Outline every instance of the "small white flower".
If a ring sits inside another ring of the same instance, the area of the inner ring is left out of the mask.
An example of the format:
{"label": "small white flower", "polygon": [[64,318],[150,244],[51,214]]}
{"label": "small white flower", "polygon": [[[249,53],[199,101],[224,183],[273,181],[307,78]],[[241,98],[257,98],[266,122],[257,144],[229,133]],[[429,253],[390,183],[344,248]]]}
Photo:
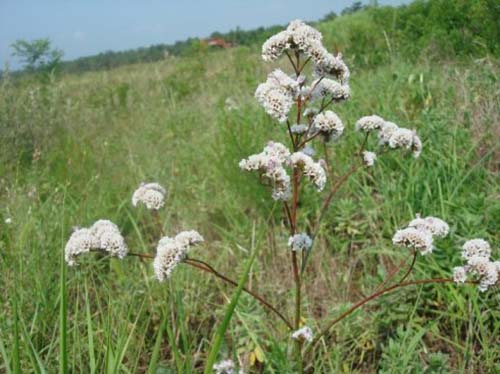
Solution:
{"label": "small white flower", "polygon": [[381,129],[384,125],[386,121],[382,118],[376,115],[371,115],[369,116],[365,116],[359,119],[356,123],[355,127],[356,131],[361,131],[368,132]]}
{"label": "small white flower", "polygon": [[10,225],[12,223],[12,219],[9,217],[10,218],[6,218],[4,222],[6,223],[4,224]]}
{"label": "small white flower", "polygon": [[319,114],[314,117],[312,132],[319,132],[325,139],[327,141],[338,139],[342,135],[344,128],[344,126],[337,114],[332,111],[326,111]]}
{"label": "small white flower", "polygon": [[349,99],[350,95],[350,88],[348,84],[341,84],[334,80],[326,78],[321,78],[323,79],[318,79],[312,82],[311,87],[314,90],[310,93],[313,100],[327,97],[332,99],[335,101],[340,101]]}
{"label": "small white flower", "polygon": [[417,217],[408,224],[409,227],[413,227],[417,229],[425,229],[431,231],[432,235],[437,237],[442,238],[447,236],[449,232],[449,226],[446,222],[439,218],[430,216],[425,218],[421,218],[417,213]]}
{"label": "small white flower", "polygon": [[[213,369],[215,374],[236,374],[236,368],[234,363],[231,359],[227,359],[214,364]],[[240,369],[238,373],[243,374],[243,370]]]}
{"label": "small white flower", "polygon": [[128,248],[126,244],[124,239],[120,233],[106,232],[100,239],[101,250],[104,250],[113,256],[121,259],[125,257],[128,252]]}
{"label": "small white flower", "polygon": [[291,249],[293,251],[301,251],[310,249],[313,243],[311,238],[305,233],[300,233],[294,235],[290,237],[288,241],[288,245]]}
{"label": "small white flower", "polygon": [[251,155],[248,159],[244,159],[240,161],[239,166],[242,170],[251,171],[258,171],[262,177],[270,182],[273,188],[272,198],[276,200],[287,200],[290,195],[290,178],[283,167],[290,163],[290,151],[283,144],[275,142],[269,142],[268,144],[260,154]]}
{"label": "small white flower", "polygon": [[482,292],[486,291],[489,287],[495,285],[498,280],[498,267],[496,262],[492,262],[486,257],[476,255],[468,259],[468,266],[469,272],[479,276],[479,284],[478,289]]}
{"label": "small white flower", "polygon": [[399,128],[394,130],[391,135],[388,143],[390,148],[404,148],[408,149],[413,145],[414,131],[404,128]]}
{"label": "small white flower", "polygon": [[192,231],[187,231],[177,234],[175,238],[167,237],[163,237],[159,242],[157,248],[157,252],[153,262],[153,267],[156,278],[161,282],[170,277],[176,266],[186,258],[189,249],[192,246],[203,242],[203,237],[198,232],[191,230]]}
{"label": "small white flower", "polygon": [[90,250],[98,248],[99,244],[98,240],[91,234],[90,230],[85,228],[81,228],[74,231],[70,237],[65,247],[65,260],[69,266],[76,265],[76,257],[84,253],[90,252]]}
{"label": "small white flower", "polygon": [[264,61],[273,61],[279,58],[283,53],[286,50],[290,47],[290,41],[291,37],[289,31],[284,31],[272,36],[263,44],[262,49],[262,57]]}
{"label": "small white flower", "polygon": [[453,278],[456,283],[463,283],[466,281],[467,277],[467,270],[465,267],[461,266],[459,267],[455,267],[453,270]]}
{"label": "small white flower", "polygon": [[157,279],[161,282],[169,278],[173,271],[176,266],[185,258],[185,254],[184,247],[180,246],[173,238],[167,237],[163,237],[159,242],[157,248],[157,252],[153,262],[153,268]]}
{"label": "small white flower", "polygon": [[386,120],[380,128],[379,137],[379,144],[381,145],[385,145],[389,143],[389,140],[394,132],[399,128],[395,123],[387,121]]}
{"label": "small white flower", "polygon": [[182,246],[187,248],[187,247],[198,244],[204,241],[204,239],[198,232],[194,230],[189,230],[191,231],[184,231],[176,235],[175,240],[178,244]]}
{"label": "small white flower", "polygon": [[304,124],[295,124],[290,127],[290,131],[295,134],[303,134],[308,131],[308,126]]}
{"label": "small white flower", "polygon": [[311,328],[307,326],[305,326],[293,332],[291,337],[295,340],[312,342],[313,338],[313,334]]}
{"label": "small white flower", "polygon": [[76,257],[83,253],[86,253],[95,250],[105,251],[110,255],[122,259],[128,254],[128,248],[122,235],[116,225],[110,221],[106,220],[99,220],[92,225],[90,229],[84,228],[77,228],[72,234],[65,247],[65,259],[69,266],[76,265]]}
{"label": "small white flower", "polygon": [[367,151],[364,151],[363,154],[363,158],[365,166],[369,167],[373,166],[377,157],[376,153]]}
{"label": "small white flower", "polygon": [[420,139],[416,134],[416,132],[414,132],[412,145],[411,147],[412,153],[414,158],[418,158],[420,155],[422,151],[423,147],[423,145]]}
{"label": "small white flower", "polygon": [[319,162],[314,162],[312,158],[302,152],[296,152],[291,155],[291,163],[294,168],[299,168],[303,171],[304,175],[308,176],[313,183],[316,187],[318,191],[322,191],[326,183],[326,173],[324,169]]}
{"label": "small white flower", "polygon": [[163,207],[165,203],[166,191],[162,186],[157,183],[141,183],[137,190],[133,193],[132,199],[132,203],[135,208],[139,203],[143,203],[148,209],[153,210],[158,210]]}
{"label": "small white flower", "polygon": [[421,230],[411,227],[409,227],[401,230],[397,230],[392,240],[395,245],[404,246],[408,248],[412,248],[420,251],[422,255],[428,254],[432,252],[433,248],[433,240],[431,232],[427,230]]}
{"label": "small white flower", "polygon": [[285,122],[288,116],[290,110],[298,93],[299,84],[293,79],[280,70],[278,69],[269,74],[266,81],[258,86],[255,93],[255,97],[259,103],[263,106],[264,110],[272,117],[276,119],[281,123]]}
{"label": "small white flower", "polygon": [[465,259],[469,259],[475,256],[483,257],[489,259],[491,255],[491,248],[488,242],[483,239],[478,238],[476,239],[472,239],[465,242],[462,248],[462,257]]}

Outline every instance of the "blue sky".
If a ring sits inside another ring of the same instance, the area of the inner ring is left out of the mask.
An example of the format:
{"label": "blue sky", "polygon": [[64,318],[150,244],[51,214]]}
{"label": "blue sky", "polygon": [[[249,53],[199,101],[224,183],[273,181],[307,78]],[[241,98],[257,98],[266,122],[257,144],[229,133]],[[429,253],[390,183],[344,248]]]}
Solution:
{"label": "blue sky", "polygon": [[[142,0],[0,0],[0,69],[8,62],[13,69],[19,66],[15,58],[11,57],[10,45],[17,39],[34,39],[47,37],[51,39],[54,46],[64,50],[64,59],[72,59],[109,50],[122,50],[162,43],[171,43],[191,37],[204,37],[215,31],[228,31],[237,27],[246,29],[277,24],[284,24],[293,19],[316,20],[331,11],[337,12],[352,4],[353,0],[221,0],[204,1],[200,0]],[[379,4],[397,5],[409,1],[399,0],[379,0]]]}

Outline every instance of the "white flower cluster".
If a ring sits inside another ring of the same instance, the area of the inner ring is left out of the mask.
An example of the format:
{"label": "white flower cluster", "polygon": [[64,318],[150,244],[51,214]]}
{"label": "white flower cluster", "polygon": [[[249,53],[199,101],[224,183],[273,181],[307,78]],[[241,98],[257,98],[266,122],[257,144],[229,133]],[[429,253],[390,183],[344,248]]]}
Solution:
{"label": "white flower cluster", "polygon": [[169,278],[173,270],[181,261],[185,259],[188,251],[191,246],[201,243],[205,239],[196,231],[192,230],[190,231],[185,231],[178,234],[173,238],[169,237],[163,237],[159,242],[157,248],[157,252],[153,262],[154,273],[155,273],[157,279],[161,282]]}
{"label": "white flower cluster", "polygon": [[322,43],[322,37],[321,33],[312,27],[299,20],[295,20],[290,23],[286,30],[282,31],[268,39],[262,46],[262,57],[264,61],[273,61],[277,59],[287,50],[304,54],[314,62],[315,66],[315,72],[318,76],[333,75],[346,83],[349,78],[349,71],[340,54],[335,56],[328,52]]}
{"label": "white flower cluster", "polygon": [[307,326],[305,326],[293,332],[291,337],[295,340],[312,342],[313,338],[313,334],[311,328]]}
{"label": "white flower cluster", "polygon": [[251,155],[248,159],[244,159],[240,161],[239,166],[242,170],[251,171],[259,171],[263,177],[271,183],[273,188],[273,192],[272,195],[274,200],[287,200],[290,195],[290,178],[285,169],[284,166],[289,164],[290,160],[290,151],[283,144],[275,142],[269,142],[262,152],[258,154]]}
{"label": "white flower cluster", "polygon": [[290,237],[288,241],[288,245],[291,249],[293,251],[303,251],[307,250],[311,248],[313,243],[312,239],[305,233],[300,233],[294,235]]}
{"label": "white flower cluster", "polygon": [[356,130],[368,133],[375,130],[379,131],[379,141],[380,145],[387,145],[391,148],[395,149],[397,148],[410,149],[414,157],[417,158],[420,156],[422,149],[422,143],[416,132],[416,131],[400,127],[392,122],[386,121],[382,118],[376,115],[361,117],[356,123]]}
{"label": "white flower cluster", "polygon": [[326,183],[326,173],[320,162],[315,162],[310,156],[303,152],[296,152],[292,154],[283,144],[270,141],[261,153],[252,155],[247,158],[240,161],[239,166],[242,170],[251,171],[258,171],[263,178],[271,183],[273,189],[272,196],[274,200],[289,200],[291,191],[290,184],[290,177],[287,173],[285,167],[299,168],[313,183],[316,187],[318,191],[322,191]]}
{"label": "white flower cluster", "polygon": [[112,256],[117,257],[121,259],[127,255],[128,249],[124,239],[116,225],[110,221],[106,220],[99,220],[93,224],[90,228],[79,228],[74,231],[70,237],[65,247],[65,259],[69,266],[76,265],[76,258],[81,254],[89,252],[92,250],[99,250],[107,252]]}
{"label": "white flower cluster", "polygon": [[488,242],[482,239],[472,239],[465,243],[462,248],[462,257],[467,261],[466,265],[454,268],[453,279],[458,283],[463,283],[467,280],[467,276],[470,275],[477,277],[479,282],[478,289],[483,292],[498,282],[500,270],[500,261],[492,261],[490,257],[491,255],[491,248]]}
{"label": "white flower cluster", "polygon": [[313,100],[325,98],[329,97],[335,101],[338,102],[346,100],[350,98],[350,88],[348,84],[341,84],[334,80],[326,78],[321,78],[312,82],[309,94]]}
{"label": "white flower cluster", "polygon": [[365,116],[361,118],[356,122],[355,127],[356,131],[361,131],[368,132],[376,130],[380,130],[384,125],[386,121],[382,118],[376,115],[371,115],[369,116]]}
{"label": "white flower cluster", "polygon": [[344,130],[344,126],[337,114],[332,111],[328,110],[315,116],[313,122],[313,126],[311,130],[314,133],[319,132],[323,137],[325,141],[329,141],[338,139],[342,134]]}
{"label": "white flower cluster", "polygon": [[426,230],[430,231],[432,235],[439,238],[443,238],[447,236],[449,232],[449,225],[444,221],[436,217],[429,216],[425,218],[421,218],[419,214],[417,214],[416,218],[409,223],[407,227],[413,227],[420,230]]}
{"label": "white flower cluster", "polygon": [[369,167],[373,166],[377,157],[376,153],[368,151],[364,151],[363,154],[363,159],[365,166]]}
{"label": "white flower cluster", "polygon": [[[213,365],[213,370],[215,374],[236,374],[236,368],[234,363],[232,359],[227,359],[219,362]],[[244,374],[244,372],[241,368],[238,372],[238,374]]]}
{"label": "white flower cluster", "polygon": [[156,183],[141,183],[137,190],[133,194],[132,199],[132,203],[135,208],[139,203],[143,203],[148,209],[153,210],[158,210],[162,208],[165,203],[166,191],[160,184]]}
{"label": "white flower cluster", "polygon": [[431,217],[421,218],[417,215],[416,219],[412,220],[406,228],[399,230],[398,229],[392,239],[393,244],[419,250],[422,255],[425,255],[431,253],[433,249],[433,237],[443,238],[448,234],[449,230],[448,224],[439,218]]}
{"label": "white flower cluster", "polygon": [[269,115],[282,123],[286,121],[291,108],[294,102],[294,99],[298,93],[299,87],[298,82],[287,75],[282,71],[278,69],[269,74],[266,81],[258,86],[255,93],[255,97]]}
{"label": "white flower cluster", "polygon": [[296,168],[298,168],[303,171],[304,175],[308,177],[316,187],[318,191],[322,191],[324,189],[326,182],[326,173],[320,162],[316,162],[309,156],[302,152],[296,152],[291,155],[291,165]]}

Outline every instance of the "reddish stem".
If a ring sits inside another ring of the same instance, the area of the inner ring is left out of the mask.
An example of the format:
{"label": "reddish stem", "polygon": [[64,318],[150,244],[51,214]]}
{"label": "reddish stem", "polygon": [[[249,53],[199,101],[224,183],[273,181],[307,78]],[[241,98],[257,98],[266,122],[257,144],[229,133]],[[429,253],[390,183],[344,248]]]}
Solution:
{"label": "reddish stem", "polygon": [[[339,322],[370,301],[376,298],[394,290],[404,287],[414,285],[424,284],[439,283],[451,283],[455,280],[448,278],[435,278],[433,279],[417,280],[405,282],[401,282],[381,290],[375,292],[369,296],[359,301],[328,324],[313,340],[310,345],[308,349],[309,350],[324,336],[328,333],[331,328]],[[472,281],[467,281],[466,283],[475,284],[478,282]]]}

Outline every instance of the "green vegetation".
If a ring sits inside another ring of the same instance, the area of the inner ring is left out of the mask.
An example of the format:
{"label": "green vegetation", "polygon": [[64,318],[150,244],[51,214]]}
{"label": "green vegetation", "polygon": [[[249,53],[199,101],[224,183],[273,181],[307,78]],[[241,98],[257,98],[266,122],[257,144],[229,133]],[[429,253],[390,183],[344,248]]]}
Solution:
{"label": "green vegetation", "polygon": [[[167,284],[154,281],[150,262],[86,256],[78,268],[65,268],[60,257],[73,225],[88,226],[99,218],[111,219],[123,229],[131,250],[152,253],[154,225],[147,211],[130,207],[131,194],[141,181],[158,181],[169,189],[167,208],[159,213],[167,234],[193,228],[203,234],[208,244],[195,250],[199,258],[208,260],[224,273],[237,279],[258,249],[246,283],[263,295],[275,295],[274,303],[291,315],[294,294],[281,212],[254,176],[239,172],[238,160],[260,150],[273,132],[273,140],[284,140],[285,135],[257,104],[252,93],[271,67],[260,62],[258,38],[230,50],[211,52],[200,47],[165,60],[76,75],[68,74],[42,81],[5,75],[0,82],[0,299],[0,372],[177,373],[202,372],[214,337],[227,311],[232,313],[217,359],[239,356],[254,362],[254,372],[291,373],[285,327],[244,292],[234,310],[228,308],[236,290],[182,265]],[[335,109],[346,125],[345,140],[332,147],[334,173],[339,176],[359,141],[353,125],[360,116],[375,113],[416,130],[424,141],[424,151],[417,161],[390,155],[381,159],[372,171],[357,174],[339,193],[327,216],[305,278],[304,319],[334,317],[372,290],[408,253],[391,245],[392,233],[418,213],[440,216],[451,224],[451,235],[441,242],[433,255],[420,259],[416,269],[417,278],[451,276],[449,264],[460,265],[459,245],[468,237],[488,238],[498,259],[500,208],[498,197],[499,49],[498,5],[496,1],[436,0],[397,8],[370,8],[317,23],[329,49],[341,51],[351,69],[352,100]],[[472,288],[447,285],[413,287],[378,299],[337,326],[312,361],[316,373],[358,372],[411,373],[497,372],[500,368],[498,288],[483,294]],[[303,196],[313,217],[319,207],[313,190]],[[239,109],[231,111],[225,103],[229,97]]]}
{"label": "green vegetation", "polygon": [[27,71],[32,71],[36,69],[40,71],[50,71],[56,67],[63,55],[62,51],[58,49],[52,49],[50,40],[46,38],[44,39],[37,39],[30,42],[22,39],[20,39],[11,45],[13,51],[13,55],[19,58],[24,65]]}

